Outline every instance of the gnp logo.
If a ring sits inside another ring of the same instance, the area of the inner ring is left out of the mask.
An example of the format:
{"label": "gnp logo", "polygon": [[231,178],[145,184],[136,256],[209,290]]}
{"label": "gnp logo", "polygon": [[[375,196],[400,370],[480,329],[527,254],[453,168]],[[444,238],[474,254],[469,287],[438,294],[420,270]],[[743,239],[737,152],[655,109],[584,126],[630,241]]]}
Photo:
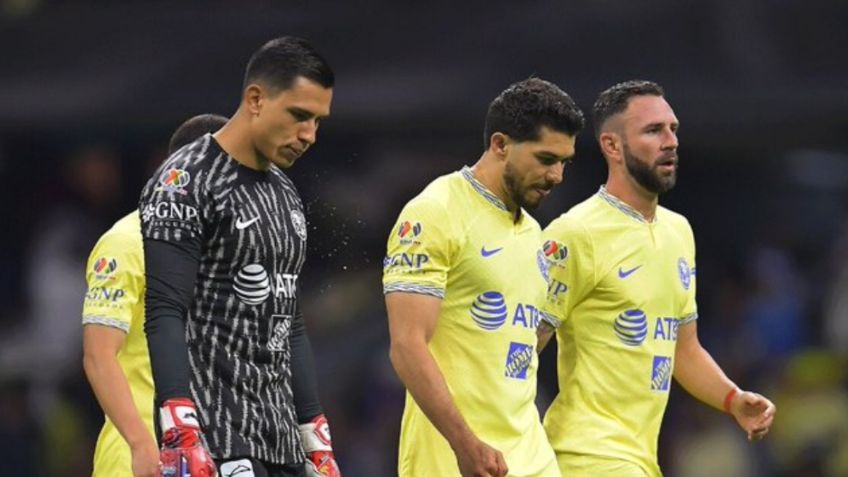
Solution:
{"label": "gnp logo", "polygon": [[184,195],[188,193],[184,189],[186,185],[190,182],[190,176],[187,171],[180,169],[172,168],[165,172],[160,179],[160,186],[155,189],[157,191],[161,191],[177,193]]}
{"label": "gnp logo", "polygon": [[96,287],[90,287],[86,294],[86,299],[91,301],[98,302],[104,305],[115,305],[122,301],[122,299],[125,295],[125,291],[121,288],[103,287],[98,286]]}
{"label": "gnp logo", "polygon": [[142,213],[142,218],[145,222],[153,219],[179,221],[177,222],[196,222],[198,218],[198,212],[196,208],[192,206],[180,203],[170,202],[165,201],[154,204],[147,204]]}
{"label": "gnp logo", "polygon": [[614,326],[615,335],[625,344],[629,346],[639,346],[645,339],[647,335],[648,329],[647,317],[642,310],[635,309],[633,310],[628,310],[622,313],[615,319]]}
{"label": "gnp logo", "polygon": [[101,257],[96,260],[93,266],[93,270],[95,274],[96,279],[101,280],[109,278],[114,273],[118,266],[116,258],[109,258]]}
{"label": "gnp logo", "polygon": [[[487,291],[477,296],[472,305],[470,311],[471,316],[475,323],[483,329],[489,331],[496,330],[506,323],[509,316],[509,310],[503,295],[496,291]],[[512,326],[520,325],[526,328],[534,329],[538,327],[541,316],[541,311],[533,305],[518,303],[515,308],[512,318]]]}
{"label": "gnp logo", "polygon": [[568,249],[564,244],[551,240],[547,240],[543,246],[543,252],[547,260],[555,264],[562,264],[566,259],[568,255]]}

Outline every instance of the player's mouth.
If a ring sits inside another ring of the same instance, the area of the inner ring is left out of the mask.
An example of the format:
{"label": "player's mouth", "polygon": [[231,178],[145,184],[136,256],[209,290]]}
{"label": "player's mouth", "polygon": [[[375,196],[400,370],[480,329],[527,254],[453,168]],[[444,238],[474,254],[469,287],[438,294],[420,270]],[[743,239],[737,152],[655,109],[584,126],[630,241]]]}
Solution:
{"label": "player's mouth", "polygon": [[655,167],[659,170],[665,173],[671,173],[675,172],[678,166],[678,159],[675,155],[671,157],[665,158],[658,160]]}
{"label": "player's mouth", "polygon": [[533,190],[535,192],[540,196],[540,199],[543,199],[549,194],[552,187],[534,187]]}
{"label": "player's mouth", "polygon": [[294,160],[300,157],[305,151],[301,149],[291,146],[286,146],[285,148],[288,152],[288,156],[293,160]]}

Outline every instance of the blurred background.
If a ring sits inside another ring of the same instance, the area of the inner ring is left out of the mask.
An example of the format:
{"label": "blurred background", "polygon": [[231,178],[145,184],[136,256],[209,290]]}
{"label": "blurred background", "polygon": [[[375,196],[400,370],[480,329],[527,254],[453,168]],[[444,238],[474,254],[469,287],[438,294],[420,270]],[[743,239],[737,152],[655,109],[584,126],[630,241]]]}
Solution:
{"label": "blurred background", "polygon": [[[168,137],[183,120],[198,113],[230,114],[237,108],[244,65],[252,52],[268,39],[288,33],[309,38],[328,59],[338,75],[332,118],[323,124],[318,144],[290,172],[307,204],[310,252],[303,281],[307,325],[317,357],[320,391],[332,428],[337,456],[346,477],[394,475],[403,390],[388,361],[388,336],[380,280],[386,238],[403,204],[433,178],[476,161],[482,151],[482,126],[488,103],[510,83],[534,75],[559,83],[588,113],[597,94],[614,83],[637,77],[661,82],[681,122],[679,184],[661,203],[686,215],[694,227],[698,249],[699,334],[706,347],[738,385],[767,394],[780,409],[768,439],[750,445],[731,419],[695,401],[679,388],[673,389],[660,440],[660,461],[668,476],[848,476],[848,55],[848,2],[840,0],[509,1],[431,2],[405,6],[393,1],[194,1],[0,0],[0,216],[6,232],[0,236],[0,464],[3,475],[66,477],[89,476],[93,446],[103,418],[81,369],[81,321],[85,261],[98,236],[136,205],[141,186],[164,156]],[[588,131],[578,139],[578,154],[563,183],[535,214],[542,226],[594,192],[605,179],[605,165]],[[544,409],[556,393],[554,349],[542,355],[538,404]]]}

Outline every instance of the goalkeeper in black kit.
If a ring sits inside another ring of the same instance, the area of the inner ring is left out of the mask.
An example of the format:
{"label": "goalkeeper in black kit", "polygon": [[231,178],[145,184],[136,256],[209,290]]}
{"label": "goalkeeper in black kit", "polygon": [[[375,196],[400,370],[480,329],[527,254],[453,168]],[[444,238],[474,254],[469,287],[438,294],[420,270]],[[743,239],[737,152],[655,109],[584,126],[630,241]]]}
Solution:
{"label": "goalkeeper in black kit", "polygon": [[255,52],[248,63],[239,108],[221,130],[204,136],[171,156],[145,185],[140,202],[146,273],[146,331],[155,386],[162,447],[160,462],[162,475],[174,475],[244,477],[341,476],[332,451],[329,428],[318,399],[311,347],[305,332],[299,301],[298,279],[306,256],[307,228],[300,195],[285,172],[315,141],[320,121],[329,115],[335,76],[327,63],[306,41],[288,36],[270,41]]}

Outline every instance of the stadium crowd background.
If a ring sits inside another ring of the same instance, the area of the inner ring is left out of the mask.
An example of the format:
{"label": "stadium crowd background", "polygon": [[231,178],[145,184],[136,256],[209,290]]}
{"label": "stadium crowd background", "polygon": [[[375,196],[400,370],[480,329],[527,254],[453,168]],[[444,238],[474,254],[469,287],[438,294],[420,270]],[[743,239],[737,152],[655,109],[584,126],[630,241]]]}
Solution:
{"label": "stadium crowd background", "polygon": [[[322,398],[332,425],[337,456],[346,477],[393,475],[404,392],[388,361],[388,335],[380,281],[386,238],[402,204],[432,178],[474,162],[481,152],[482,122],[488,102],[510,82],[534,75],[556,82],[588,112],[597,92],[623,79],[644,78],[662,83],[681,123],[681,179],[661,203],[686,215],[694,227],[698,249],[699,330],[702,341],[737,384],[767,394],[779,406],[772,432],[764,442],[750,445],[730,418],[697,403],[678,387],[673,390],[661,437],[659,457],[668,476],[848,476],[848,60],[848,3],[837,0],[751,0],[615,2],[611,0],[441,3],[402,6],[397,2],[140,2],[1,0],[0,13],[0,247],[0,474],[20,476],[78,477],[87,475],[102,415],[82,373],[80,316],[86,256],[99,234],[137,204],[140,187],[163,156],[170,132],[187,116],[209,112],[230,115],[235,109],[245,60],[260,43],[284,33],[307,37],[329,60],[338,74],[332,118],[321,127],[318,145],[290,172],[307,204],[310,252],[304,276],[305,316],[316,355]],[[594,192],[605,179],[601,156],[588,131],[578,139],[578,154],[564,181],[535,214],[542,225]],[[556,391],[554,350],[546,350],[541,361],[539,405],[545,407]]]}

